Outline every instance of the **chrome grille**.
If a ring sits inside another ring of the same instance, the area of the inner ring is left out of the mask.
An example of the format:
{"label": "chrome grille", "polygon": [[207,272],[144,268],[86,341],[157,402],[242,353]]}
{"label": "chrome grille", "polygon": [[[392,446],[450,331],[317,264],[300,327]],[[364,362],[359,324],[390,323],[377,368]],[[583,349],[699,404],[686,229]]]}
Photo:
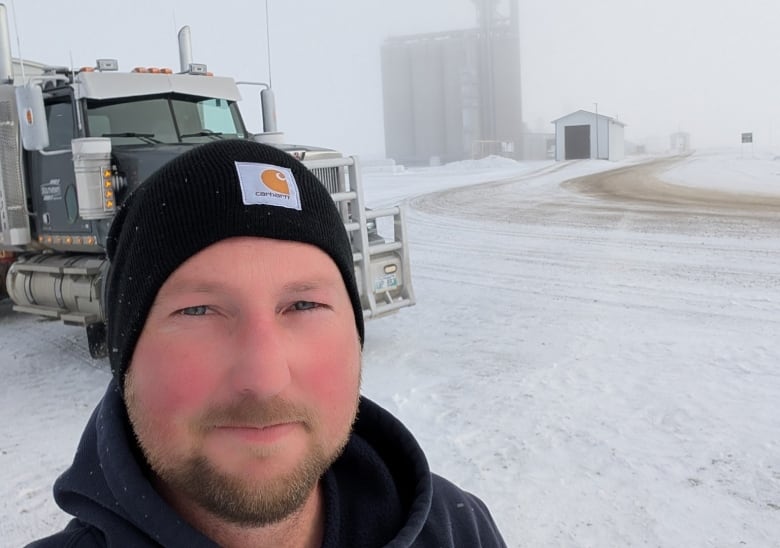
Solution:
{"label": "chrome grille", "polygon": [[316,168],[311,170],[314,174],[326,188],[330,194],[332,194],[345,191],[344,184],[344,176],[341,168],[337,167],[330,168]]}
{"label": "chrome grille", "polygon": [[16,120],[13,86],[1,86],[0,91],[0,242],[10,244],[10,230],[15,229],[28,229],[25,207],[26,199],[23,186],[20,158],[20,144],[17,118]]}

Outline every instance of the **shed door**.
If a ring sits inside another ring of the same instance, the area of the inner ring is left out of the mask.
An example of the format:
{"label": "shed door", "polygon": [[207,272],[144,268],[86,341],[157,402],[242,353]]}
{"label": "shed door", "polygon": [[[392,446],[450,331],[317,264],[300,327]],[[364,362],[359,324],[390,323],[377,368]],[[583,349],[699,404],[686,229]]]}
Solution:
{"label": "shed door", "polygon": [[590,158],[590,125],[578,125],[576,126],[565,126],[565,160],[576,159],[585,159]]}

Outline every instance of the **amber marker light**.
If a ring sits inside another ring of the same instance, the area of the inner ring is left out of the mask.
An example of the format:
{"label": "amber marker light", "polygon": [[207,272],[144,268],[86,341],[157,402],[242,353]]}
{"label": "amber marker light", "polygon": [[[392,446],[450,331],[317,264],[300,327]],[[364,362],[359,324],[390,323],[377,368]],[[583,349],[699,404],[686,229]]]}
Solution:
{"label": "amber marker light", "polygon": [[114,205],[113,195],[114,197],[112,177],[113,173],[111,169],[103,169],[104,185],[105,190],[104,193],[104,209],[107,210],[113,209]]}

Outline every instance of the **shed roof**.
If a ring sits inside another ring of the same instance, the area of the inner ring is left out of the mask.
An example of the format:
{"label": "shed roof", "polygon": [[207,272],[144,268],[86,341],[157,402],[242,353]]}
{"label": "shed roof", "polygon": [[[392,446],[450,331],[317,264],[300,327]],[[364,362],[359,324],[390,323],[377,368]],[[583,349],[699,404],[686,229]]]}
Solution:
{"label": "shed roof", "polygon": [[626,126],[626,124],[614,117],[608,116],[600,113],[597,115],[596,113],[582,109],[576,111],[551,121],[554,124],[560,121],[573,116],[577,114],[583,113],[605,119],[622,126]]}

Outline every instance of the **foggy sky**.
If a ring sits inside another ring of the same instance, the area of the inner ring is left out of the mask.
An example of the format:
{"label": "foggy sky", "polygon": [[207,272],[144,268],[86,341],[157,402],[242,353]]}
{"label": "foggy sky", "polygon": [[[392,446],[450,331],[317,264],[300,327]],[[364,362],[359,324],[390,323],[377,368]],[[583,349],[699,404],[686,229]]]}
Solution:
{"label": "foggy sky", "polygon": [[[519,0],[523,117],[530,130],[553,132],[550,121],[578,109],[597,110],[626,122],[626,139],[655,148],[667,147],[670,132],[690,131],[694,147],[739,145],[739,133],[752,130],[757,145],[780,145],[780,3],[775,0],[652,0]],[[473,27],[477,19],[471,0],[270,0],[271,78],[276,93],[278,121],[289,141],[330,147],[370,157],[382,156],[384,147],[379,47],[388,36]],[[98,57],[118,58],[121,71],[137,66],[167,66],[178,70],[177,29],[186,23],[192,29],[194,61],[206,63],[212,72],[241,80],[268,81],[264,1],[142,0],[85,0],[75,3],[52,0],[5,0],[10,16],[13,56],[19,57],[14,21],[18,24],[22,57],[61,66],[92,66]],[[260,131],[257,90],[242,87],[244,114],[250,129]]]}

